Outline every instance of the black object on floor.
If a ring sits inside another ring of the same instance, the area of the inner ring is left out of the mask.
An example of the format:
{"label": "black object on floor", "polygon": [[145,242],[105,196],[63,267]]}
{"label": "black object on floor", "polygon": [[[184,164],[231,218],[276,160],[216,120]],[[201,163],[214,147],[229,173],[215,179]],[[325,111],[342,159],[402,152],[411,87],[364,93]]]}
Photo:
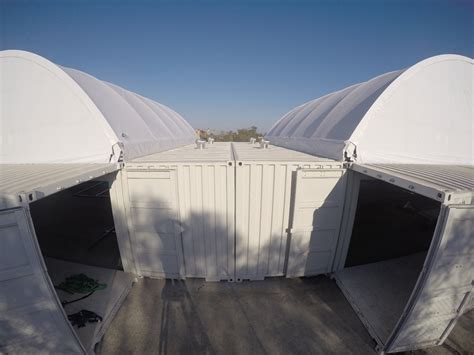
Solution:
{"label": "black object on floor", "polygon": [[70,321],[73,326],[77,326],[79,328],[83,327],[88,323],[95,323],[100,322],[102,321],[102,317],[91,311],[86,310],[82,310],[78,312],[73,314],[68,315],[68,320]]}

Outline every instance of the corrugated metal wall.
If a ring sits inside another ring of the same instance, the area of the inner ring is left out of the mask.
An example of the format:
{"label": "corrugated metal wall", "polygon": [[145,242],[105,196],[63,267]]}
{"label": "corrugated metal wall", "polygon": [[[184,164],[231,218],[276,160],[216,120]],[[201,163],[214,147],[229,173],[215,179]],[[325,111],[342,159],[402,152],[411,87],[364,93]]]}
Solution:
{"label": "corrugated metal wall", "polygon": [[155,169],[147,171],[136,170],[132,168],[125,171],[124,200],[133,256],[137,272],[143,276],[171,278],[184,278],[184,265],[182,251],[181,233],[179,213],[177,178],[177,173],[175,169]]}
{"label": "corrugated metal wall", "polygon": [[236,161],[236,280],[260,280],[269,276],[282,276],[286,274],[288,247],[288,230],[291,225],[292,206],[294,195],[296,172],[297,168],[334,169],[342,169],[343,163],[271,145],[264,150],[258,144],[240,143],[232,143],[233,150]]}
{"label": "corrugated metal wall", "polygon": [[288,226],[291,194],[292,174],[297,168],[296,164],[274,163],[258,163],[238,162],[236,170],[236,279],[262,279],[266,276],[272,276],[283,275],[284,269]]}
{"label": "corrugated metal wall", "polygon": [[[286,271],[286,267],[288,232],[295,179],[295,173],[298,168],[319,168],[323,166],[330,167],[335,164],[326,162],[322,163],[314,162],[245,162],[239,161],[236,165],[236,279],[241,280],[245,279],[256,280],[269,276],[283,276]],[[338,163],[334,166],[341,167],[342,163]]]}
{"label": "corrugated metal wall", "polygon": [[293,212],[293,219],[291,229],[291,244],[288,257],[287,277],[296,277],[316,275],[331,272],[337,245],[343,210],[346,187],[345,169],[301,169],[296,172],[296,189],[294,193]]}
{"label": "corrugated metal wall", "polygon": [[[166,169],[174,172],[176,179],[174,185],[158,187],[150,185],[138,195],[129,198],[135,199],[135,204],[140,199],[158,198],[158,190],[165,190],[159,193],[164,195],[168,189],[177,189],[176,212],[171,218],[177,218],[180,230],[176,236],[182,244],[182,255],[184,270],[180,277],[202,277],[210,281],[242,279],[258,280],[268,276],[285,276],[288,250],[288,231],[290,220],[295,173],[298,168],[310,168],[321,169],[342,168],[342,163],[272,146],[268,149],[260,149],[255,145],[245,143],[231,144],[226,144],[220,143],[201,150],[191,146],[139,159],[126,165],[126,171],[140,171],[140,179],[137,183],[146,181],[156,169]],[[135,228],[132,224],[131,231],[132,249],[138,249],[133,244],[146,242],[137,240]],[[137,220],[138,216],[129,213],[129,218]],[[127,186],[136,183],[129,179]],[[145,194],[146,189],[150,190],[150,197]],[[163,218],[154,215],[150,219],[156,219]],[[289,160],[277,160],[278,156]]]}
{"label": "corrugated metal wall", "polygon": [[178,167],[178,177],[180,213],[183,229],[182,233],[186,273],[186,277],[205,277],[207,281],[233,280],[234,276],[234,177],[234,167],[232,162],[204,164],[183,164]]}
{"label": "corrugated metal wall", "polygon": [[[161,258],[159,249],[166,245],[173,246],[165,253],[178,252],[173,256],[178,263],[181,257],[183,261],[183,271],[180,275],[184,277],[202,277],[209,281],[234,280],[234,236],[235,232],[234,219],[235,194],[234,187],[234,164],[230,161],[211,163],[170,163],[166,165],[162,163],[155,163],[162,169],[168,166],[168,171],[176,177],[169,185],[161,186],[158,179],[145,186],[144,182],[151,178],[156,172],[153,164],[147,163],[147,169],[138,169],[132,165],[128,167],[128,178],[129,210],[134,211],[138,202],[143,203],[148,199],[155,199],[155,206],[146,206],[153,209],[153,213],[146,213],[149,219],[146,223],[152,226],[154,222],[160,220],[161,225],[175,225],[180,229],[175,231],[173,243],[162,244],[154,246],[150,244],[149,239],[156,239],[162,237],[165,231],[155,228],[153,234],[140,241],[136,224],[139,217],[136,213],[128,213],[131,221],[131,237],[136,261],[140,264],[141,260],[138,249],[142,249],[145,243],[147,253],[155,253],[157,258]],[[164,199],[169,202],[165,204],[173,210],[172,214],[157,209],[157,202]],[[165,199],[163,195],[169,195],[172,190],[176,190],[175,203],[171,204],[171,198]],[[131,170],[140,179],[135,183]],[[143,186],[137,191],[139,184]],[[174,250],[177,246],[182,250]]]}

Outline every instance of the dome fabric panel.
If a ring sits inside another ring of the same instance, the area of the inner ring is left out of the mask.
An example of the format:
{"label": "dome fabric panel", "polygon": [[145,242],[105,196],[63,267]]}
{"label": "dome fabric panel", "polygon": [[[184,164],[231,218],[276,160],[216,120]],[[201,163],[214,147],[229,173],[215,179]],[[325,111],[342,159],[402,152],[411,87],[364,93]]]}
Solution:
{"label": "dome fabric panel", "polygon": [[321,122],[313,136],[313,137],[326,138],[338,140],[348,140],[353,132],[369,109],[388,85],[400,75],[403,71],[398,71],[379,76],[371,80],[359,85],[348,93],[342,100],[338,102],[330,112]]}
{"label": "dome fabric panel", "polygon": [[270,130],[268,134],[269,135],[277,136],[281,134],[282,130],[289,124],[294,117],[304,105],[301,105],[290,111],[286,114],[279,120],[277,122]]}
{"label": "dome fabric panel", "polygon": [[333,108],[351,92],[359,85],[355,85],[330,95],[325,96],[326,99],[309,113],[305,120],[298,128],[294,133],[295,136],[302,135],[307,138],[310,138],[314,135],[322,121],[330,114]]}
{"label": "dome fabric panel", "polygon": [[73,80],[55,65],[45,59],[30,53],[19,51],[0,51],[0,164],[108,162],[112,153],[112,147],[118,140],[113,131],[103,119],[102,115],[90,98],[86,96]]}
{"label": "dome fabric panel", "polygon": [[472,102],[473,62],[470,58],[454,55],[441,55],[424,60],[408,69],[388,73],[309,102],[294,109],[280,119],[270,130],[266,136],[273,144],[336,160],[349,160],[365,163],[398,163],[473,164],[473,121]]}
{"label": "dome fabric panel", "polygon": [[154,138],[171,137],[175,136],[159,116],[145,103],[136,95],[122,88],[112,84],[108,83],[109,87],[110,87],[115,91],[130,105],[145,122]]}
{"label": "dome fabric panel", "polygon": [[155,104],[159,105],[167,114],[169,116],[173,118],[173,121],[177,123],[177,124],[181,129],[180,133],[184,132],[187,132],[192,134],[196,134],[193,128],[185,121],[183,117],[178,114],[178,113],[167,106],[163,104],[155,102]]}
{"label": "dome fabric panel", "polygon": [[1,107],[0,116],[1,129],[0,134],[0,163],[105,163],[118,161],[122,151],[124,161],[193,143],[195,139],[194,130],[179,114],[167,107],[109,83],[97,79],[87,74],[74,69],[60,67],[36,54],[17,50],[0,51],[0,73],[1,77],[0,96]]}
{"label": "dome fabric panel", "polygon": [[[145,98],[146,104],[135,94],[111,84],[99,80],[89,75],[73,69],[63,68],[81,87],[97,106],[123,144],[124,159],[129,160],[137,157],[154,153],[187,144],[191,144],[195,139],[194,132],[186,122],[175,113],[175,116],[163,109],[158,110],[154,109],[160,104]],[[164,137],[162,132],[171,132],[170,136]],[[162,124],[166,125],[167,129],[162,130]]]}
{"label": "dome fabric panel", "polygon": [[410,68],[395,82],[387,88],[367,113],[362,123],[350,138],[358,148],[358,160],[366,163],[387,162],[397,162],[406,163],[474,165],[474,120],[473,105],[474,61],[470,58],[453,55],[442,55],[425,60]]}

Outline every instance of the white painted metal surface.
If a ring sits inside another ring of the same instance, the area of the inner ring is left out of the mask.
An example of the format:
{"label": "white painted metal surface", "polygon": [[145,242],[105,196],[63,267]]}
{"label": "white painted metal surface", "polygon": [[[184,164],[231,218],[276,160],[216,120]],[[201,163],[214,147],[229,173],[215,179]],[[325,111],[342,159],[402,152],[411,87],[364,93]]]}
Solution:
{"label": "white painted metal surface", "polygon": [[268,276],[283,276],[286,271],[286,260],[288,244],[288,229],[290,225],[290,217],[295,176],[295,171],[299,168],[330,169],[339,169],[343,167],[342,163],[271,145],[264,149],[259,144],[243,143],[233,143],[234,156],[236,160],[236,280],[243,280],[248,279],[253,280],[262,279]]}
{"label": "white painted metal surface", "polygon": [[133,248],[132,247],[132,241],[130,236],[129,219],[126,206],[129,206],[129,198],[125,191],[127,182],[123,168],[117,174],[115,179],[110,182],[110,188],[109,192],[114,222],[115,230],[119,247],[123,270],[126,272],[138,275],[137,265],[135,261]]}
{"label": "white painted metal surface", "polygon": [[424,267],[409,301],[401,318],[384,350],[391,352],[398,352],[442,344],[469,303],[473,287],[474,273],[474,206],[454,205],[443,207]]}
{"label": "white painted metal surface", "polygon": [[[127,170],[123,174],[125,181],[123,185],[126,204],[126,216],[130,233],[129,236],[137,273],[142,276],[162,278],[184,278],[184,265],[182,252],[181,231],[181,225],[179,219],[178,190],[177,183],[177,172],[173,169],[159,169],[151,171]],[[123,240],[123,235],[117,237]]]}
{"label": "white painted metal surface", "polygon": [[0,71],[1,75],[0,100],[2,107],[0,114],[0,141],[0,163],[97,163],[118,162],[122,150],[125,160],[192,143],[195,138],[194,130],[178,113],[163,105],[76,70],[60,67],[46,59],[32,53],[16,50],[0,51]]}
{"label": "white painted metal surface", "polygon": [[473,110],[473,100],[474,62],[471,58],[455,55],[441,55],[426,59],[407,69],[388,73],[309,102],[294,109],[284,116],[271,128],[266,137],[274,144],[338,160],[349,159],[363,163],[474,164],[473,128],[472,124]]}
{"label": "white painted metal surface", "polygon": [[36,353],[40,350],[49,353],[86,353],[67,319],[47,273],[36,239],[31,221],[26,209],[13,209],[0,211],[0,353]]}
{"label": "white painted metal surface", "polygon": [[355,171],[374,178],[385,181],[389,183],[441,202],[445,204],[474,204],[474,166],[442,165],[402,164],[352,164],[351,169]]}
{"label": "white painted metal surface", "polygon": [[305,163],[316,163],[320,165],[326,163],[328,167],[332,167],[335,163],[339,165],[342,163],[333,161],[334,160],[316,156],[309,154],[273,145],[271,141],[267,148],[262,148],[259,142],[254,144],[245,142],[233,142],[232,144],[236,161],[249,162],[297,162],[298,164]]}
{"label": "white painted metal surface", "polygon": [[[172,275],[182,277],[202,277],[209,281],[234,280],[234,239],[235,229],[234,224],[235,172],[230,143],[216,143],[197,150],[195,144],[138,159],[126,164],[123,183],[128,191],[125,206],[130,223],[130,236],[132,253],[137,265],[145,263],[136,248],[145,249],[151,255],[155,255],[156,264],[148,263],[146,276],[167,277],[167,273],[156,269],[164,256],[160,255],[160,247],[183,252],[173,259]],[[156,230],[137,239],[139,233],[136,222],[140,218],[143,225],[161,223],[175,226],[173,238],[164,246],[160,244],[152,245],[152,241],[158,239],[160,233]],[[173,177],[166,181],[167,186],[159,186],[164,182],[152,176],[165,173]],[[145,203],[148,209],[153,208],[153,214],[144,209],[139,210],[133,205]],[[164,200],[167,211],[155,207],[162,205]],[[138,266],[139,271],[143,274],[143,266]],[[166,266],[172,261],[163,261]],[[174,200],[169,194],[174,193]],[[129,213],[134,210],[134,214]]]}
{"label": "white painted metal surface", "polygon": [[178,163],[203,162],[207,163],[229,161],[233,160],[231,148],[231,144],[227,142],[215,142],[217,143],[206,145],[206,149],[197,149],[195,143],[178,148],[138,158],[132,161],[127,163],[127,167],[143,169],[150,167],[156,168],[158,166],[169,166],[169,163]]}
{"label": "white painted metal surface", "polygon": [[344,269],[352,235],[352,231],[358,204],[358,199],[361,180],[365,179],[372,179],[349,169],[346,172],[346,187],[343,212],[335,258],[333,264],[333,273],[343,269]]}
{"label": "white painted metal surface", "polygon": [[9,208],[33,202],[39,199],[83,182],[117,171],[119,168],[119,164],[0,164],[0,209],[5,208]]}
{"label": "white painted metal surface", "polygon": [[291,231],[291,237],[288,261],[287,277],[311,276],[331,272],[336,251],[343,209],[346,180],[344,169],[298,169],[296,173],[296,184]]}

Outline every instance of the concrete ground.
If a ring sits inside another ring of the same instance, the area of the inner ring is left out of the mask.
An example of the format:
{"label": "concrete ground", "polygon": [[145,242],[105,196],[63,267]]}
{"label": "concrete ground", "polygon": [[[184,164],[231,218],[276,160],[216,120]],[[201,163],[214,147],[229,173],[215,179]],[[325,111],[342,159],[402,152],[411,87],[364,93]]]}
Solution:
{"label": "concrete ground", "polygon": [[[209,283],[194,279],[182,281],[142,279],[135,285],[97,349],[98,354],[292,354],[324,354],[335,353],[372,354],[375,344],[335,283],[325,276],[311,278],[297,279],[272,278],[261,282],[228,283]],[[443,346],[415,352],[411,354],[462,354],[474,351],[474,310],[463,316]]]}

